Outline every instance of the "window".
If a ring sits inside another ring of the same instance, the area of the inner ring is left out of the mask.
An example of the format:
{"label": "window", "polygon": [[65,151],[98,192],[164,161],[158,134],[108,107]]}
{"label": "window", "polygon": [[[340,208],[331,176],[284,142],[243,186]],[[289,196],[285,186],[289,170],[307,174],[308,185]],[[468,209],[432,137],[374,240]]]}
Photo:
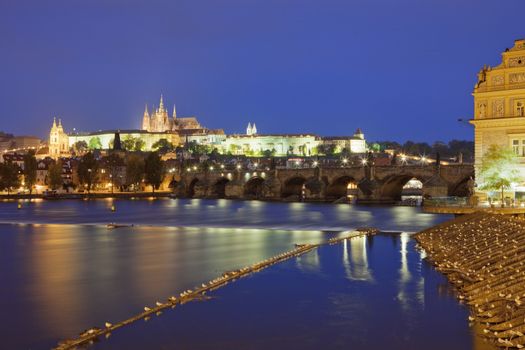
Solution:
{"label": "window", "polygon": [[512,148],[515,154],[519,156],[520,156],[520,149],[519,144],[520,146],[520,140],[515,139],[513,140],[512,141]]}
{"label": "window", "polygon": [[515,116],[525,116],[525,101],[523,100],[519,100],[515,102],[515,109],[514,107],[515,112]]}

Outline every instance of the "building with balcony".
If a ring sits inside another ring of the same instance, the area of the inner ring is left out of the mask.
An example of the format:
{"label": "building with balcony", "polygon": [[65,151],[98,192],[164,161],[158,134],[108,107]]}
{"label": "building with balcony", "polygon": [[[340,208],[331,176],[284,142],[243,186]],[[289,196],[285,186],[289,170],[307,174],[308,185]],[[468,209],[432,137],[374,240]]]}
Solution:
{"label": "building with balcony", "polygon": [[505,50],[502,54],[501,62],[497,67],[484,66],[478,74],[478,79],[473,91],[474,101],[474,118],[469,122],[475,126],[475,155],[476,183],[481,184],[484,180],[478,176],[483,156],[491,145],[510,147],[520,158],[520,172],[525,181],[525,38],[514,41],[514,46]]}

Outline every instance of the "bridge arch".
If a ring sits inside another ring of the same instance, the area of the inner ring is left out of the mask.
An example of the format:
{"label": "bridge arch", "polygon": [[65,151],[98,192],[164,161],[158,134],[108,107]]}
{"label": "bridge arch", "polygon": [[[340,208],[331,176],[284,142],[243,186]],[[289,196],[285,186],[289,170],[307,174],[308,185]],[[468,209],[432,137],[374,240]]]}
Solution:
{"label": "bridge arch", "polygon": [[350,195],[357,196],[357,189],[358,183],[352,176],[344,175],[334,179],[326,188],[326,197],[330,199],[336,199]]}
{"label": "bridge arch", "polygon": [[189,198],[193,198],[195,195],[195,187],[199,180],[198,178],[193,178],[189,184],[188,187],[186,194],[187,197]]}
{"label": "bridge arch", "polygon": [[[385,180],[382,186],[381,193],[383,198],[388,198],[394,200],[399,201],[404,193],[408,195],[422,196],[423,195],[425,179],[418,176],[414,176],[413,174],[401,174],[392,176]],[[419,181],[420,187],[419,189],[415,188],[415,187],[409,190],[405,185],[412,181],[416,186]]]}
{"label": "bridge arch", "polygon": [[175,190],[179,184],[179,183],[174,177],[169,183],[168,187],[171,191],[175,191]]}
{"label": "bridge arch", "polygon": [[262,196],[263,192],[263,188],[265,180],[264,178],[257,176],[255,176],[251,178],[244,184],[244,196],[247,198],[259,198]]}
{"label": "bridge arch", "polygon": [[226,186],[228,182],[230,182],[229,178],[224,177],[222,177],[216,180],[212,187],[212,193],[214,197],[221,198],[226,198]]}
{"label": "bridge arch", "polygon": [[469,183],[468,183],[471,177],[472,176],[469,176],[464,178],[458,182],[449,187],[449,196],[467,197],[469,194]]}
{"label": "bridge arch", "polygon": [[286,180],[283,185],[281,191],[281,197],[284,198],[294,195],[298,196],[299,198],[303,197],[305,186],[307,180],[304,176],[296,175]]}

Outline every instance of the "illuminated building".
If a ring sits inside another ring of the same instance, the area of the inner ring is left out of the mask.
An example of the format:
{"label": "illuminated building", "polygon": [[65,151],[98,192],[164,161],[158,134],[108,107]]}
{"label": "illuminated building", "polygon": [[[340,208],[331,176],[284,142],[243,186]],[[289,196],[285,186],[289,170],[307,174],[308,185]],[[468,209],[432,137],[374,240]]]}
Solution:
{"label": "illuminated building", "polygon": [[57,159],[61,157],[66,157],[70,155],[69,148],[69,139],[63,128],[60,118],[57,126],[56,118],[53,119],[53,124],[50,131],[49,142],[49,154],[52,158]]}
{"label": "illuminated building", "polygon": [[475,126],[475,157],[476,179],[478,185],[484,181],[478,176],[483,156],[491,145],[511,147],[520,158],[520,173],[525,179],[525,39],[515,40],[513,47],[503,52],[501,63],[495,67],[485,66],[478,72],[478,79],[473,92],[474,100],[474,117],[470,122]]}

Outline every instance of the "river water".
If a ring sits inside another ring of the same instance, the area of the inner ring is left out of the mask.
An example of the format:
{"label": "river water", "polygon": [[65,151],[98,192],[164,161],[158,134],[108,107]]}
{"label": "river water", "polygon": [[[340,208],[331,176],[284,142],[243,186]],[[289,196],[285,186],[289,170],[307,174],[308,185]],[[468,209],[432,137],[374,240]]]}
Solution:
{"label": "river water", "polygon": [[[80,331],[96,325],[103,326],[105,321],[117,322],[141,312],[144,307],[219,276],[222,272],[242,267],[292,249],[295,243],[317,243],[341,235],[341,231],[366,226],[397,232],[350,240],[333,246],[324,246],[303,256],[276,265],[210,293],[211,300],[186,304],[145,322],[141,321],[117,331],[108,339],[97,343],[91,348],[110,349],[265,349],[271,348],[344,349],[485,349],[484,345],[473,334],[467,322],[468,310],[457,302],[445,279],[423,260],[409,234],[451,218],[427,214],[414,207],[375,207],[298,203],[274,203],[251,201],[160,199],[150,200],[35,201],[23,203],[21,210],[13,200],[0,203],[0,349],[49,349],[62,339],[76,336]],[[104,225],[111,222],[134,225],[111,230]]]}

